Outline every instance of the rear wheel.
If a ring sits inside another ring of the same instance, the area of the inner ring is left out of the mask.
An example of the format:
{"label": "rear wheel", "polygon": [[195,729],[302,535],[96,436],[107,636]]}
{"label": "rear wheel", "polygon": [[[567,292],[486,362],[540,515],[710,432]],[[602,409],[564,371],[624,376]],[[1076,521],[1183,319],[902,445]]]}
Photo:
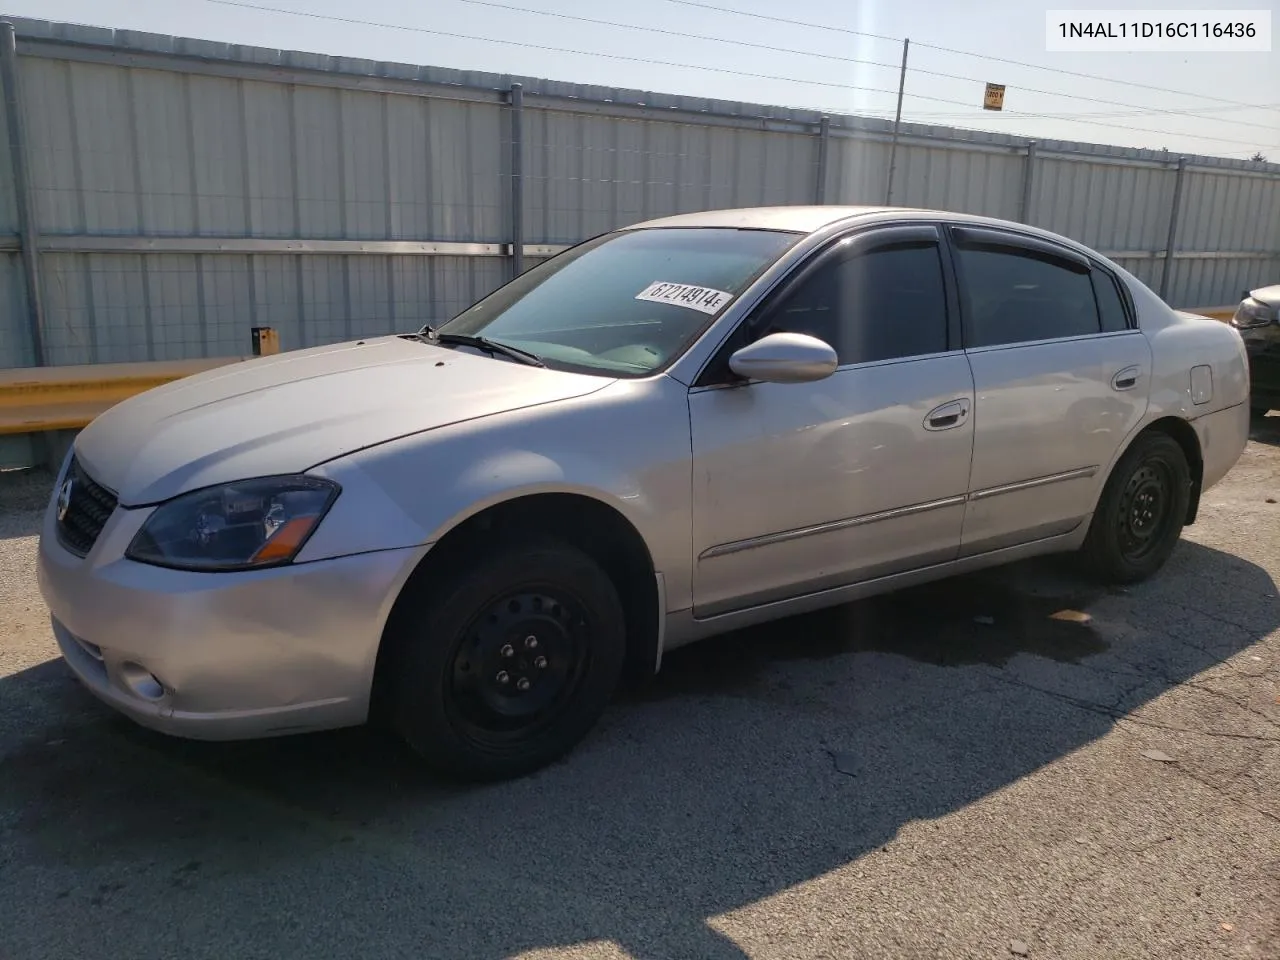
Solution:
{"label": "rear wheel", "polygon": [[625,652],[625,628],[621,602],[610,579],[589,556],[570,546],[548,542],[503,547],[428,588],[429,596],[408,598],[385,638],[393,645],[390,689],[394,726],[416,752],[441,773],[461,779],[492,780],[519,776],[546,765],[571,750],[598,720],[618,685]]}
{"label": "rear wheel", "polygon": [[1131,583],[1146,579],[1162,567],[1176,546],[1188,512],[1191,488],[1190,468],[1181,446],[1165,433],[1154,432],[1140,435],[1122,457],[1109,478],[1094,514],[1082,553],[1090,573],[1106,582]]}

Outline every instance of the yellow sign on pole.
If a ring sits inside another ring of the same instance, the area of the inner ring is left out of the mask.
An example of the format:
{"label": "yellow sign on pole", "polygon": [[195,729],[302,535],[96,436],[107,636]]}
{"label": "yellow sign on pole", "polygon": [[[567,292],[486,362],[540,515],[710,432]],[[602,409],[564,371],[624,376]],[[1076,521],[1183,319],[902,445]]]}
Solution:
{"label": "yellow sign on pole", "polygon": [[1002,110],[1005,88],[1003,84],[986,83],[983,109],[998,111]]}

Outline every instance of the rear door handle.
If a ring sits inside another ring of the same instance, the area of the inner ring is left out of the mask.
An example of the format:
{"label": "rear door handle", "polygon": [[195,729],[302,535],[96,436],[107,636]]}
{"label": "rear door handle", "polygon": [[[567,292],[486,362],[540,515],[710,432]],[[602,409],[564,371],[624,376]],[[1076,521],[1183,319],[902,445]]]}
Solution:
{"label": "rear door handle", "polygon": [[927,415],[924,421],[924,429],[931,431],[939,431],[953,428],[965,423],[970,407],[970,402],[968,398],[960,398],[938,406]]}
{"label": "rear door handle", "polygon": [[1131,389],[1136,386],[1140,376],[1140,372],[1138,366],[1131,366],[1120,371],[1114,375],[1111,384],[1113,389],[1119,391]]}

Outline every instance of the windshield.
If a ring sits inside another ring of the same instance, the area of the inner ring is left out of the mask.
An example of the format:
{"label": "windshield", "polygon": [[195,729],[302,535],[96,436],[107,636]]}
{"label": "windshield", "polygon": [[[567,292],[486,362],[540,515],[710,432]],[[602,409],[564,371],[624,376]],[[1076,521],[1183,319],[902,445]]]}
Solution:
{"label": "windshield", "polygon": [[728,304],[802,235],[792,233],[726,228],[657,228],[614,233],[599,237],[538,265],[438,328],[438,333],[476,335],[533,353],[550,366],[621,376],[644,376],[675,360]]}

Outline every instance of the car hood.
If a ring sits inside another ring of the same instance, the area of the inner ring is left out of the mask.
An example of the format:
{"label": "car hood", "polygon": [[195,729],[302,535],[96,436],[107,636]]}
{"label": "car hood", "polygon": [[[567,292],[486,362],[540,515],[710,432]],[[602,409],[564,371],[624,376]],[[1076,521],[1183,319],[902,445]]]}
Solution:
{"label": "car hood", "polygon": [[1273,307],[1280,308],[1280,284],[1276,284],[1251,291],[1250,296],[1254,299]]}
{"label": "car hood", "polygon": [[109,408],[77,436],[75,453],[93,479],[115,491],[122,505],[138,507],[207,485],[258,476],[298,472],[360,448],[463,421],[580,396],[602,389],[611,379],[561,372],[426,343],[414,338],[393,336],[302,350],[230,364],[149,390]]}

